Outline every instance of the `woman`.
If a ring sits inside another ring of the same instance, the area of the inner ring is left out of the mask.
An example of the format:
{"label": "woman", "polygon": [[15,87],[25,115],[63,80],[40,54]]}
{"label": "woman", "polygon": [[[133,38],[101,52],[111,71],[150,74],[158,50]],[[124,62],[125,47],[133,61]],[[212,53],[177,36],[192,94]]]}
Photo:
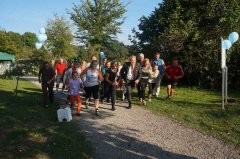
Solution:
{"label": "woman", "polygon": [[138,88],[139,96],[140,103],[146,105],[145,96],[145,91],[148,84],[148,80],[149,80],[151,69],[150,60],[147,58],[145,58],[142,64],[143,64],[142,67],[142,75],[140,80],[138,84]]}
{"label": "woman", "polygon": [[82,71],[81,78],[83,82],[83,78],[85,74],[86,76],[86,78],[84,82],[85,90],[86,96],[85,94],[86,104],[86,108],[88,108],[89,103],[89,99],[92,95],[94,99],[95,110],[95,114],[98,115],[99,115],[98,109],[99,105],[99,85],[100,81],[103,81],[103,77],[101,71],[97,69],[98,65],[98,62],[95,60],[94,60],[90,63],[90,67],[89,67]]}
{"label": "woman", "polygon": [[158,65],[156,63],[154,66],[153,64],[153,68],[151,72],[150,70],[150,77],[148,83],[149,81],[148,85],[149,83],[149,102],[151,102],[151,98],[153,93],[153,91],[155,88],[159,75]]}
{"label": "woman", "polygon": [[[104,99],[102,98],[107,97],[107,102],[109,103],[110,102],[109,99],[110,97],[107,95],[106,90],[106,82],[104,79],[104,82],[102,84],[101,99]],[[104,67],[101,68],[101,72],[104,78],[105,78],[105,75],[107,71],[110,67],[111,64],[110,61],[106,61]]]}
{"label": "woman", "polygon": [[117,63],[115,62],[111,62],[111,64],[110,68],[106,71],[105,78],[105,93],[103,97],[102,95],[101,99],[102,101],[105,95],[108,97],[110,97],[111,94],[111,100],[112,108],[113,112],[115,109],[116,95],[117,81],[116,83],[118,70]]}

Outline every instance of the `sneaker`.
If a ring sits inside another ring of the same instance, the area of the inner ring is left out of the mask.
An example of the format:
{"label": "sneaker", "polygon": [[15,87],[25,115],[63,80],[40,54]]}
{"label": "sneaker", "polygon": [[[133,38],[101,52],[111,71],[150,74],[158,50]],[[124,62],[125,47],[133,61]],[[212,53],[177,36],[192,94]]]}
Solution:
{"label": "sneaker", "polygon": [[86,102],[86,108],[87,110],[89,106],[89,102]]}
{"label": "sneaker", "polygon": [[49,107],[46,103],[44,106],[44,108],[48,108]]}
{"label": "sneaker", "polygon": [[95,115],[99,116],[99,110],[97,108],[95,111]]}
{"label": "sneaker", "polygon": [[170,100],[171,98],[172,97],[168,95],[165,99],[166,99]]}
{"label": "sneaker", "polygon": [[151,98],[149,98],[148,101],[151,102]]}
{"label": "sneaker", "polygon": [[146,105],[146,101],[144,100],[143,100],[143,105],[147,106]]}
{"label": "sneaker", "polygon": [[112,107],[112,111],[115,111],[117,109],[114,107]]}

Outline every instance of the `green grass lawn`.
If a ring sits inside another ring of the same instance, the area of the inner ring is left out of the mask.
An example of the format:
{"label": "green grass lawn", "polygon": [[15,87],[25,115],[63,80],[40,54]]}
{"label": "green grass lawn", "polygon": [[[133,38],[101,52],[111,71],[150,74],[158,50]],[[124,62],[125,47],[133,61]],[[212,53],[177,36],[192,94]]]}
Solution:
{"label": "green grass lawn", "polygon": [[73,122],[67,123],[59,123],[57,120],[57,115],[56,111],[58,107],[55,105],[48,109],[43,108],[41,104],[41,90],[31,83],[27,81],[20,81],[19,86],[19,92],[17,98],[14,94],[13,91],[15,84],[12,80],[6,80],[0,79],[0,158],[8,159],[9,158],[23,158],[56,159],[77,158],[81,159],[86,158],[92,158],[92,150],[86,143],[85,138],[78,128],[76,129],[77,125]]}
{"label": "green grass lawn", "polygon": [[[150,102],[147,103],[147,106],[141,106],[153,111],[158,114],[164,115],[176,120],[181,123],[189,127],[194,128],[204,133],[212,135],[218,138],[228,142],[232,143],[238,147],[240,146],[240,91],[236,92],[230,91],[229,95],[237,100],[237,102],[231,104],[227,104],[225,112],[221,110],[221,92],[208,91],[200,89],[194,88],[189,88],[177,87],[174,97],[170,100],[165,100],[166,94],[166,87],[163,87],[160,94],[160,98],[154,99]],[[138,100],[135,98],[135,102]]]}

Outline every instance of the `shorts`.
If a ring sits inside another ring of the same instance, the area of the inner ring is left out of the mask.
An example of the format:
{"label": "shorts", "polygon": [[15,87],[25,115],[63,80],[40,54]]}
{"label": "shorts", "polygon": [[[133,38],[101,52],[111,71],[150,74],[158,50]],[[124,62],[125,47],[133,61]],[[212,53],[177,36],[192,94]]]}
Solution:
{"label": "shorts", "polygon": [[167,80],[167,85],[171,85],[173,89],[174,88],[177,86],[177,81],[169,80]]}
{"label": "shorts", "polygon": [[90,98],[92,95],[94,99],[99,99],[99,85],[95,85],[97,86],[88,87],[84,87],[85,93],[86,93],[85,96],[86,98]]}

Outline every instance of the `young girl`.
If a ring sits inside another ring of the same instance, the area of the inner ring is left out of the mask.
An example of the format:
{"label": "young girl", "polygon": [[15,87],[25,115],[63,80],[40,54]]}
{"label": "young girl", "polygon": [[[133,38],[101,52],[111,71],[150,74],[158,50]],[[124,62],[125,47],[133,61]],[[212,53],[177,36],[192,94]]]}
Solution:
{"label": "young girl", "polygon": [[75,100],[76,102],[77,100],[77,114],[75,115],[80,116],[81,104],[81,99],[79,94],[79,90],[82,83],[81,80],[79,80],[78,72],[74,71],[72,74],[72,78],[69,79],[68,88],[70,97],[71,107],[72,109],[74,105]]}
{"label": "young girl", "polygon": [[156,85],[158,79],[159,73],[158,66],[156,63],[154,66],[153,64],[153,69],[154,70],[150,71],[150,77],[148,83],[149,81],[149,101],[151,101],[151,96],[152,98],[153,91]]}

